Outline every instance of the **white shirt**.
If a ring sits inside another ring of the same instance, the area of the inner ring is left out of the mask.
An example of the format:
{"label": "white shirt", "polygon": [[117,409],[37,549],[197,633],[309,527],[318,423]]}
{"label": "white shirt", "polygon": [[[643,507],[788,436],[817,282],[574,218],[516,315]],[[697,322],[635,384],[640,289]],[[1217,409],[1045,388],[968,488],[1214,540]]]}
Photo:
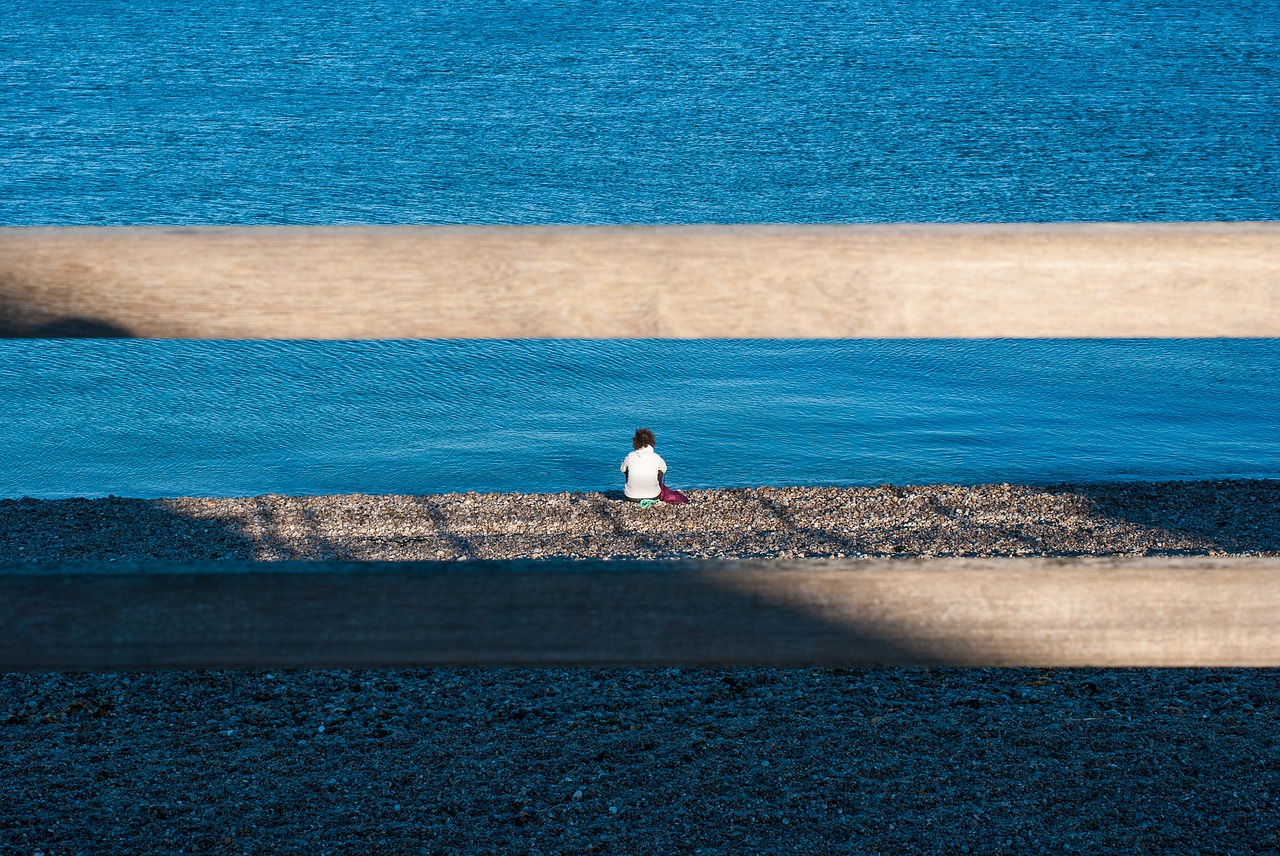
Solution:
{"label": "white shirt", "polygon": [[659,473],[664,473],[667,468],[665,461],[655,452],[652,446],[645,446],[628,454],[621,465],[620,470],[627,473],[625,494],[628,498],[637,499],[657,498],[661,491],[658,478]]}

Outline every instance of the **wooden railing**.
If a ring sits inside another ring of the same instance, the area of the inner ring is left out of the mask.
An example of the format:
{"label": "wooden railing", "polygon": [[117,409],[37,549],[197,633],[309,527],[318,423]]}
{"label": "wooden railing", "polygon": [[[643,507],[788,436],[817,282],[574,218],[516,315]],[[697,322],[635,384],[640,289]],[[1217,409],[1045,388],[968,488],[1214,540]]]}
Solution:
{"label": "wooden railing", "polygon": [[[1280,223],[793,227],[0,229],[0,333],[12,336],[99,335],[226,338],[563,337],[1163,337],[1280,335]],[[628,563],[560,560],[460,564],[338,563],[23,565],[0,568],[0,670],[439,665],[715,665],[954,664],[967,665],[1280,665],[1280,558],[1032,559]]]}
{"label": "wooden railing", "polygon": [[1000,666],[1272,666],[1280,664],[1280,559],[1148,558],[616,562],[589,560],[441,563],[222,563],[7,567],[0,571],[0,670],[94,670],[226,667],[335,667],[469,665],[564,666],[938,664]]}
{"label": "wooden railing", "polygon": [[889,226],[629,227],[444,227],[0,229],[0,331],[12,335],[76,334],[208,338],[610,338],[1173,337],[1280,335],[1280,223]]}

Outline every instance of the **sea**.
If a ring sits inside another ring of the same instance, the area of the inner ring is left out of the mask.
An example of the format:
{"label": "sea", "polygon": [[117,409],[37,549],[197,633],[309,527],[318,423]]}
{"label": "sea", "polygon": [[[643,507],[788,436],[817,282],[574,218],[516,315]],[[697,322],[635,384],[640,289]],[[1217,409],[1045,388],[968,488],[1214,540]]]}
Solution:
{"label": "sea", "polygon": [[[329,0],[6,0],[0,20],[0,225],[883,223],[1274,220],[1280,218],[1280,18],[1271,0],[988,0],[982,3],[910,0],[723,0],[716,2]],[[1280,344],[1276,340],[512,341],[188,341],[0,340],[0,497],[138,496],[602,490],[621,487],[620,463],[636,426],[652,427],[676,488],[1280,477]]]}

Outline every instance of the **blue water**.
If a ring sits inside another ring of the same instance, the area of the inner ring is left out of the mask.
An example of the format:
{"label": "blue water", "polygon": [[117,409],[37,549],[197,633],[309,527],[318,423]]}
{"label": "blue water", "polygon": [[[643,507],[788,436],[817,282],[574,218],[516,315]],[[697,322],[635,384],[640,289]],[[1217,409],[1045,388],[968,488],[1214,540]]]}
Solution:
{"label": "blue water", "polygon": [[19,403],[0,414],[6,457],[0,469],[0,496],[128,495],[573,490],[619,488],[621,462],[635,426],[651,426],[677,487],[1078,480],[1280,476],[1280,400],[1273,388],[1280,341],[745,341],[233,342],[162,342],[109,340],[0,342],[0,398]]}
{"label": "blue water", "polygon": [[[980,3],[910,0],[743,0],[712,2],[325,0],[6,0],[0,19],[0,226],[96,224],[427,223],[636,223],[1272,220],[1280,218],[1280,16],[1270,0],[990,0]],[[310,493],[337,491],[542,490],[617,487],[616,465],[636,424],[654,427],[677,486],[1196,477],[1279,474],[1276,342],[481,342],[257,343],[0,341],[0,496]]]}
{"label": "blue water", "polygon": [[220,0],[5,0],[0,18],[0,224],[401,223],[645,223],[1277,219],[1280,199],[1280,17],[1274,0],[753,0],[617,2],[613,0]]}

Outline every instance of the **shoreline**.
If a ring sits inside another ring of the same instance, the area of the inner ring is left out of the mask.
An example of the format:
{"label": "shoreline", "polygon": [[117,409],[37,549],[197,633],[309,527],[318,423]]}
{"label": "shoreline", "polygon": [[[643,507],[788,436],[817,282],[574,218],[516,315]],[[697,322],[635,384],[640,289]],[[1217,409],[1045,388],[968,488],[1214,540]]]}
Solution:
{"label": "shoreline", "polygon": [[1280,555],[1280,480],[1231,479],[1195,481],[1066,483],[1053,485],[915,485],[850,488],[742,488],[687,491],[690,505],[642,507],[621,501],[619,491],[542,494],[337,495],[230,498],[0,500],[0,562],[167,560],[447,560],[563,557],[609,559],[1142,555]]}

